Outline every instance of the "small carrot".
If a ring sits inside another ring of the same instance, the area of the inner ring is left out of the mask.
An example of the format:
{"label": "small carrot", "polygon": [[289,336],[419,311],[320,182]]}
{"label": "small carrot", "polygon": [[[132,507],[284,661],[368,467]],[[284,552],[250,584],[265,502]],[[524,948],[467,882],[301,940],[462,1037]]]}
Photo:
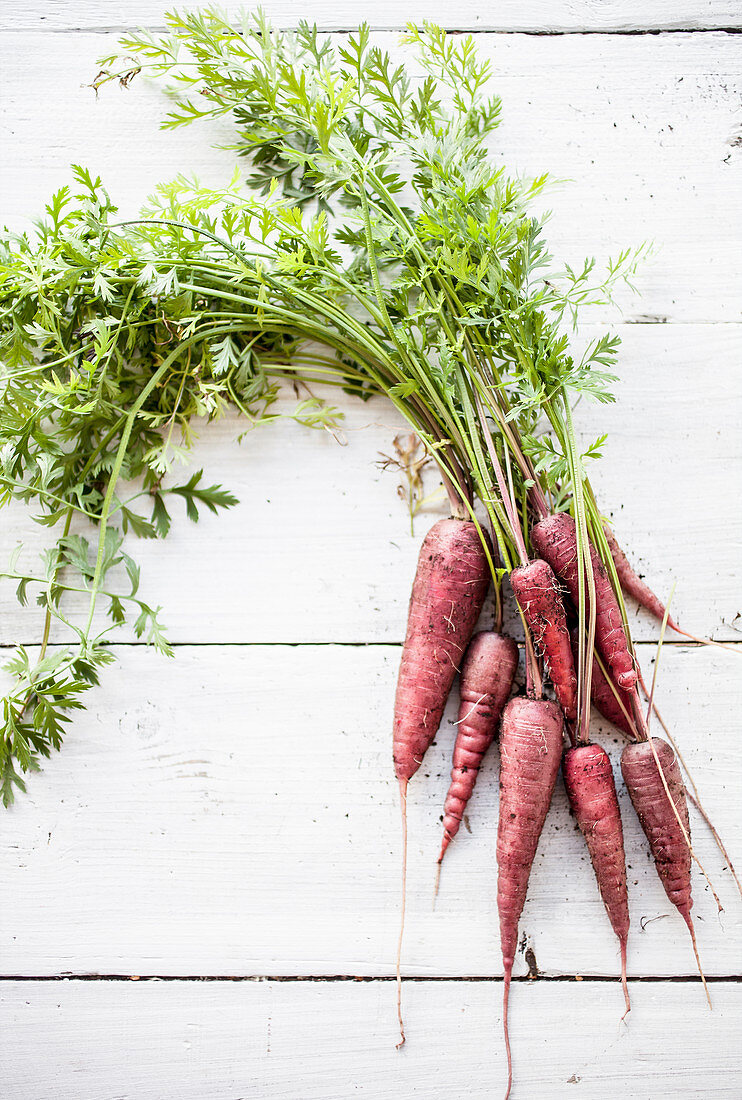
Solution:
{"label": "small carrot", "polygon": [[[630,564],[624,552],[618,543],[610,527],[604,523],[603,528],[620,583],[623,591],[634,599],[660,622],[664,619],[666,609],[659,598],[636,572]],[[677,633],[683,633],[669,614],[667,618],[667,625]]]}
{"label": "small carrot", "polygon": [[497,843],[498,883],[497,897],[504,972],[503,995],[503,1021],[508,1070],[507,1100],[512,1086],[512,1064],[508,1024],[509,991],[517,943],[518,922],[525,902],[528,882],[539,839],[549,807],[560,763],[563,738],[563,719],[559,707],[554,702],[518,697],[509,702],[503,714],[500,741],[501,762],[499,819]]}
{"label": "small carrot", "polygon": [[518,604],[531,631],[536,648],[545,658],[557,698],[568,720],[574,723],[577,715],[577,681],[563,603],[558,582],[551,567],[545,560],[536,559],[513,570],[510,577],[512,588]]}
{"label": "small carrot", "polygon": [[[655,617],[661,623],[666,615],[666,607],[659,598],[639,575],[635,572],[609,526],[604,522],[603,528],[620,583],[623,592],[636,600],[638,604]],[[736,648],[710,639],[699,637],[680,627],[674,619],[667,613],[667,625],[677,634],[704,645],[710,645],[733,652],[739,652]]]}
{"label": "small carrot", "polygon": [[[636,686],[637,674],[624,630],[620,607],[606,570],[594,546],[590,542],[590,554],[594,578],[596,606],[595,645],[614,675],[620,687],[628,691]],[[565,582],[576,606],[579,600],[579,575],[575,521],[566,513],[557,513],[540,521],[532,528],[531,539],[540,556],[548,562],[556,574]]]}
{"label": "small carrot", "polygon": [[626,972],[629,917],[625,857],[622,824],[610,759],[604,749],[597,744],[587,743],[570,748],[565,754],[563,764],[563,776],[568,798],[578,824],[585,838],[600,891],[609,919],[620,944],[622,981],[627,1014],[630,1009]]}
{"label": "small carrot", "polygon": [[458,718],[458,730],[454,748],[451,782],[445,801],[443,822],[444,834],[438,864],[442,862],[447,847],[457,833],[468,802],[473,792],[484,755],[495,737],[504,705],[509,697],[518,662],[518,649],[513,639],[493,631],[483,631],[474,636],[466,653],[460,679],[460,702]]}

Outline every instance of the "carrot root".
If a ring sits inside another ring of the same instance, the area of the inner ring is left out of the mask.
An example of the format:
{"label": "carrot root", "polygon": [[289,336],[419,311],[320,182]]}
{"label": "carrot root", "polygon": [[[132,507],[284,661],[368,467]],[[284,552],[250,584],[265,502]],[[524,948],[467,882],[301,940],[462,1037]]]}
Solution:
{"label": "carrot root", "polygon": [[713,1010],[710,994],[704,972],[701,963],[697,943],[694,926],[690,912],[682,914],[688,927],[690,934],[692,946],[695,957],[698,970],[701,978],[709,1008]]}
{"label": "carrot root", "polygon": [[434,910],[439,891],[443,857],[442,853],[437,862],[433,898],[433,908]]}
{"label": "carrot root", "polygon": [[508,1019],[509,1003],[509,995],[511,983],[512,968],[512,964],[505,968],[503,984],[503,1020],[504,1036],[507,1064],[507,1084],[504,1100],[508,1100],[511,1094],[513,1077],[512,1066],[512,1058],[509,1034],[509,1023]]}
{"label": "carrot root", "polygon": [[406,911],[407,871],[408,834],[407,825],[407,794],[408,780],[400,777],[399,784],[401,803],[402,825],[402,894],[399,935],[398,940],[396,962],[396,981],[397,1011],[400,1034],[400,1040],[396,1045],[397,1050],[401,1049],[406,1041],[402,1011],[402,992],[401,961]]}
{"label": "carrot root", "polygon": [[620,940],[621,964],[621,979],[625,1002],[625,1012],[621,1019],[624,1020],[631,1010],[631,1005],[627,980],[627,938],[625,937]]}
{"label": "carrot root", "polygon": [[[725,860],[728,868],[737,886],[742,897],[742,884],[737,874],[736,870],[723,842],[701,803],[687,787],[685,789],[686,796],[691,802],[699,813],[709,829],[721,854]],[[681,757],[676,748],[676,754]],[[681,758],[681,762],[685,768],[685,765]]]}

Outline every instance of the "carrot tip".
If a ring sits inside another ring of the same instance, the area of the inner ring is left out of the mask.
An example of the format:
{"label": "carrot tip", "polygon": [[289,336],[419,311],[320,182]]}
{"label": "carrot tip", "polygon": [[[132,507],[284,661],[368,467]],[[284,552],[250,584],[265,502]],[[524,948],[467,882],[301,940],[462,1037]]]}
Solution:
{"label": "carrot tip", "polygon": [[434,909],[439,891],[440,880],[442,865],[442,854],[437,863],[436,875],[435,878],[433,900],[433,907]]}
{"label": "carrot tip", "polygon": [[621,941],[621,978],[625,1001],[625,1011],[621,1019],[622,1023],[631,1010],[631,1005],[627,980],[627,942],[624,937]]}
{"label": "carrot tip", "polygon": [[698,949],[693,921],[689,910],[684,911],[680,910],[689,930],[693,949],[699,973],[703,984],[704,990],[710,1011],[714,1009],[713,1008],[707,983],[701,964],[700,957]]}
{"label": "carrot tip", "polygon": [[503,987],[503,1019],[504,1039],[506,1051],[507,1065],[508,1074],[507,1085],[504,1100],[508,1100],[511,1092],[513,1079],[511,1049],[510,1045],[508,1013],[510,984],[511,984],[512,962],[510,965],[505,967]]}
{"label": "carrot tip", "polygon": [[405,1036],[402,1011],[402,986],[401,965],[402,949],[405,924],[406,902],[407,866],[408,839],[407,834],[407,790],[408,780],[404,777],[399,777],[400,801],[402,824],[402,896],[399,935],[397,947],[396,967],[397,1012],[400,1034],[400,1042],[396,1045],[399,1050],[406,1040]]}
{"label": "carrot tip", "polygon": [[443,859],[451,840],[450,834],[446,831],[444,835],[439,856],[437,862],[440,867],[441,862],[442,864]]}

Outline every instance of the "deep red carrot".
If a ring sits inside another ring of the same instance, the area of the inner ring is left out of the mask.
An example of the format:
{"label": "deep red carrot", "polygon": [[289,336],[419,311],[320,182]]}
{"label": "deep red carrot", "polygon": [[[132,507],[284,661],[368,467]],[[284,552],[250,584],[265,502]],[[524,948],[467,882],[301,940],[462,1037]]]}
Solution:
{"label": "deep red carrot", "polygon": [[630,1007],[626,975],[626,959],[629,918],[625,857],[622,824],[610,758],[601,746],[589,743],[570,748],[565,754],[563,764],[563,775],[568,798],[578,824],[585,838],[600,891],[609,919],[620,944],[623,987],[627,1013]]}
{"label": "deep red carrot", "polygon": [[[631,719],[632,711],[632,700],[630,694],[620,688],[609,670],[604,671],[596,655],[593,652],[591,686],[591,699],[599,713],[628,736],[635,737],[635,729]],[[578,650],[578,631],[576,627],[570,631],[570,636],[573,656],[576,666]]]}
{"label": "deep red carrot", "polygon": [[[621,687],[626,690],[634,688],[638,680],[623,625],[619,604],[607,573],[594,546],[590,542],[590,553],[594,577],[596,600],[595,644]],[[532,543],[539,553],[551,566],[554,571],[567,585],[575,605],[579,602],[578,560],[575,523],[567,513],[559,513],[542,519],[531,531]],[[585,592],[586,608],[589,602]]]}
{"label": "deep red carrot", "polygon": [[407,787],[437,732],[451,687],[481,611],[490,579],[487,557],[476,524],[453,518],[438,521],[427,534],[421,548],[409,606],[407,629],[400,665],[395,702],[393,737],[393,758],[400,789],[403,834],[401,919],[397,953],[397,1006],[400,1031],[400,1046],[406,1042],[401,1010],[401,954],[405,920],[407,847]]}
{"label": "deep red carrot", "polygon": [[443,822],[444,834],[438,861],[439,865],[450,842],[459,830],[461,820],[474,789],[483,757],[495,737],[503,708],[509,697],[518,662],[518,650],[514,640],[491,630],[474,635],[466,654],[460,678],[460,703],[458,717],[458,730],[454,748],[451,782],[445,801]]}
{"label": "deep red carrot", "polygon": [[691,861],[689,817],[684,785],[675,753],[666,741],[657,737],[627,745],[622,754],[621,765],[623,778],[654,858],[658,874],[667,895],[687,924],[697,961],[698,954],[691,910],[693,904],[690,877]]}
{"label": "deep red carrot", "polygon": [[[621,768],[628,791],[648,840],[657,866],[657,871],[668,896],[685,920],[689,924],[692,901],[690,877],[691,857],[689,848],[670,805],[649,740],[627,745],[622,755]],[[689,833],[689,820],[682,779],[674,752],[666,741],[655,737],[652,741],[673,801],[677,809],[684,829]]]}
{"label": "deep red carrot", "polygon": [[510,577],[512,588],[518,604],[531,631],[536,648],[545,658],[557,698],[568,720],[574,723],[577,715],[577,682],[564,609],[559,584],[550,565],[544,560],[534,560],[513,570]]}
{"label": "deep red carrot", "polygon": [[500,742],[501,765],[499,819],[497,845],[498,879],[498,908],[504,972],[503,999],[503,1020],[508,1068],[507,1100],[512,1086],[512,1065],[508,1026],[509,991],[517,943],[518,922],[524,905],[530,873],[538,842],[550,803],[561,758],[563,735],[563,718],[556,703],[519,697],[510,701],[503,714]]}
{"label": "deep red carrot", "polygon": [[407,629],[400,665],[395,702],[393,748],[395,774],[404,786],[421,765],[423,756],[436,734],[450,690],[480,613],[490,580],[487,559],[476,524],[456,519],[439,520],[428,533],[422,545],[410,601]]}

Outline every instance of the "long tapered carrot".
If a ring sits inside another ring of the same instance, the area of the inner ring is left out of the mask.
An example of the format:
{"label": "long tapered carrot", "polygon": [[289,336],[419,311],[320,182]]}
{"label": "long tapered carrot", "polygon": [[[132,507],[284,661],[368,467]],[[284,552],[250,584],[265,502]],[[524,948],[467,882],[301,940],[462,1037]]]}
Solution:
{"label": "long tapered carrot", "polygon": [[628,932],[630,924],[622,824],[610,758],[601,746],[589,743],[570,748],[565,754],[563,764],[563,777],[569,801],[580,829],[585,838],[600,891],[609,919],[620,944],[622,981],[627,1013],[630,1009],[626,972]]}
{"label": "long tapered carrot", "polygon": [[691,911],[693,903],[690,877],[691,861],[689,817],[684,785],[677,760],[671,746],[660,737],[628,744],[622,754],[621,767],[624,780],[641,825],[648,840],[660,880],[670,901],[675,905],[688,926],[694,952],[705,985],[700,963]]}
{"label": "long tapered carrot", "polygon": [[518,648],[511,638],[493,631],[484,631],[474,635],[465,657],[460,680],[460,702],[450,786],[445,800],[443,824],[444,834],[438,862],[440,864],[451,841],[457,833],[468,802],[473,792],[484,755],[495,737],[503,708],[509,697],[518,662]]}
{"label": "long tapered carrot", "polygon": [[497,841],[498,887],[497,895],[504,974],[503,993],[503,1021],[508,1070],[507,1100],[512,1086],[512,1063],[508,1023],[509,992],[516,949],[518,924],[525,900],[530,873],[539,839],[549,807],[560,763],[563,738],[563,719],[559,707],[553,702],[518,697],[510,701],[503,714],[500,742],[501,763],[499,820]]}

